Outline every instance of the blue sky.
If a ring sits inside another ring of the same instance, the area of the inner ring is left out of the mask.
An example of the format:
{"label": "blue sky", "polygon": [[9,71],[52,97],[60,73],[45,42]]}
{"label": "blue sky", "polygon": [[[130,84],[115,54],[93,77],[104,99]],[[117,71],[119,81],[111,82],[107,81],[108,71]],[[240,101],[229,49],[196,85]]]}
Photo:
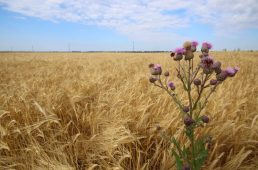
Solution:
{"label": "blue sky", "polygon": [[130,0],[126,1],[116,0],[14,0],[0,0],[0,50],[23,50],[50,51],[54,50],[58,51],[75,50],[89,51],[92,50],[102,50],[106,51],[119,50],[132,50],[133,41],[135,45],[135,50],[172,50],[179,46],[186,40],[196,40],[200,42],[207,41],[212,43],[215,50],[220,50],[225,48],[229,50],[240,48],[246,50],[258,50],[258,9],[257,0],[245,0],[244,4],[242,0],[194,0]]}

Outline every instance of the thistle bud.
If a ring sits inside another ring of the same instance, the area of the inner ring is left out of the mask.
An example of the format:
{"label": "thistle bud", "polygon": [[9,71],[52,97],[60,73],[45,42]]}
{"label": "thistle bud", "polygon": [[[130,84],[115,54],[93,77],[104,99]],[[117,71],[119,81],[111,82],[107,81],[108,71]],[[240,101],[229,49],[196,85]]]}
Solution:
{"label": "thistle bud", "polygon": [[201,118],[204,123],[208,123],[209,121],[209,117],[205,115],[204,114]]}
{"label": "thistle bud", "polygon": [[162,129],[160,125],[158,123],[156,126],[156,131],[160,131]]}
{"label": "thistle bud", "polygon": [[206,74],[211,74],[213,70],[212,67],[212,66],[214,62],[213,58],[210,56],[206,56],[208,57],[203,57],[201,60],[201,65],[199,65],[203,68],[203,72]]}
{"label": "thistle bud", "polygon": [[190,166],[187,164],[183,166],[182,170],[191,170]]}
{"label": "thistle bud", "polygon": [[193,81],[196,86],[202,85],[201,84],[201,80],[197,78],[198,79],[196,79]]}
{"label": "thistle bud", "polygon": [[152,63],[147,66],[150,68],[154,67],[154,63],[153,65]]}
{"label": "thistle bud", "polygon": [[187,50],[185,53],[185,60],[190,60],[194,58],[194,54],[193,53],[191,50]]}
{"label": "thistle bud", "polygon": [[155,83],[157,80],[157,78],[151,76],[149,79],[150,83]]}
{"label": "thistle bud", "polygon": [[220,74],[222,70],[220,69],[222,68],[216,68],[218,69],[214,69],[214,70],[216,74]]}
{"label": "thistle bud", "polygon": [[190,41],[186,41],[183,45],[183,47],[187,50],[191,50],[192,44]]}
{"label": "thistle bud", "polygon": [[217,74],[221,73],[222,69],[221,71],[221,62],[214,62],[212,66],[212,67],[216,73]]}
{"label": "thistle bud", "polygon": [[224,81],[227,77],[228,75],[226,71],[224,70],[222,71],[220,71],[222,72],[216,75],[216,79],[219,81]]}
{"label": "thistle bud", "polygon": [[184,120],[184,124],[187,126],[189,126],[193,124],[194,122],[194,120],[187,114],[186,116],[185,114]]}
{"label": "thistle bud", "polygon": [[161,66],[160,64],[155,64],[150,68],[151,70],[151,74],[154,75],[161,75],[162,71]]}
{"label": "thistle bud", "polygon": [[215,69],[221,68],[221,62],[217,61],[213,63],[212,68]]}
{"label": "thistle bud", "polygon": [[217,84],[217,80],[216,79],[212,79],[211,81],[210,79],[210,85],[216,85]]}
{"label": "thistle bud", "polygon": [[174,57],[175,56],[175,52],[171,52],[170,55],[172,57]]}
{"label": "thistle bud", "polygon": [[164,74],[164,76],[168,77],[169,76],[169,72],[167,70]]}
{"label": "thistle bud", "polygon": [[171,90],[175,90],[175,86],[173,82],[169,82],[168,85],[168,86]]}
{"label": "thistle bud", "polygon": [[174,58],[175,61],[179,61],[183,59],[183,55],[181,54],[176,54],[176,56]]}
{"label": "thistle bud", "polygon": [[183,111],[186,113],[190,111],[190,110],[189,106],[183,106]]}
{"label": "thistle bud", "polygon": [[210,74],[214,71],[210,68],[203,68],[203,73],[206,74]]}

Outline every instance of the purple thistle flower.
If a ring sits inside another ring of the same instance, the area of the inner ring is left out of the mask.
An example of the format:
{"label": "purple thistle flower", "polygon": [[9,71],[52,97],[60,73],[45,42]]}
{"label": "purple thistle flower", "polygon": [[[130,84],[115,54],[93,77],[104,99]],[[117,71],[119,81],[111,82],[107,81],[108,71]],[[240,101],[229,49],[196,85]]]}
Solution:
{"label": "purple thistle flower", "polygon": [[227,67],[225,71],[226,71],[227,75],[231,77],[234,77],[237,71],[236,69],[235,71],[235,69],[231,67]]}
{"label": "purple thistle flower", "polygon": [[175,90],[175,86],[173,82],[169,82],[168,85],[169,86],[171,90]]}
{"label": "purple thistle flower", "polygon": [[196,41],[192,41],[192,46],[197,47],[198,46],[198,42]]}
{"label": "purple thistle flower", "polygon": [[156,69],[161,68],[161,65],[159,64],[154,64],[154,68]]}
{"label": "purple thistle flower", "polygon": [[203,42],[202,44],[202,48],[212,49],[210,48],[212,48],[212,44],[207,42]]}
{"label": "purple thistle flower", "polygon": [[178,54],[182,55],[183,54],[185,53],[185,49],[183,48],[177,48],[176,50],[175,48],[175,53]]}

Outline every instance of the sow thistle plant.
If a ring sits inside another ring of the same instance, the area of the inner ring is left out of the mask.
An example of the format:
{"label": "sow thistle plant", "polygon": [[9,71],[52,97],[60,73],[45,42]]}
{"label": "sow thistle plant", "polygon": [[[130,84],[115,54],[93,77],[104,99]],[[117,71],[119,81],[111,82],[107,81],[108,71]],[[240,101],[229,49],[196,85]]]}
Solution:
{"label": "sow thistle plant", "polygon": [[207,42],[202,43],[200,59],[196,66],[194,64],[194,52],[196,52],[198,44],[196,41],[190,42],[186,41],[183,45],[183,48],[178,48],[174,51],[170,55],[177,64],[176,73],[177,77],[180,81],[187,96],[187,102],[180,100],[177,93],[177,88],[174,82],[168,81],[170,73],[167,71],[162,74],[163,70],[160,64],[151,64],[149,65],[151,76],[149,80],[151,83],[160,88],[170,95],[180,110],[182,115],[182,123],[184,123],[184,134],[190,142],[189,146],[181,144],[179,140],[176,140],[173,136],[171,141],[173,145],[172,154],[175,158],[177,167],[178,170],[200,170],[204,163],[208,155],[208,145],[211,139],[209,136],[205,135],[196,134],[196,129],[200,127],[204,127],[205,124],[209,123],[210,119],[208,115],[202,114],[202,112],[210,98],[218,86],[231,77],[234,77],[239,70],[239,67],[228,67],[223,70],[221,62],[213,60],[215,59],[209,55],[209,51],[213,46]]}

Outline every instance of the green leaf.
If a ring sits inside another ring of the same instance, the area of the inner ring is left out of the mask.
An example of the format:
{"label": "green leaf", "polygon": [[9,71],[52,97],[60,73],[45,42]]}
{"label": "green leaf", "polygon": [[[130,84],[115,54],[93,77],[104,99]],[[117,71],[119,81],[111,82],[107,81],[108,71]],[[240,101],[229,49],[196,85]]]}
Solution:
{"label": "green leaf", "polygon": [[178,170],[182,170],[183,165],[183,161],[181,160],[179,156],[175,151],[176,150],[172,149],[172,154],[175,158],[176,162],[176,166]]}
{"label": "green leaf", "polygon": [[180,144],[173,136],[172,138],[172,142],[176,147],[178,151],[180,156],[182,157],[182,152]]}
{"label": "green leaf", "polygon": [[205,142],[204,144],[203,139],[198,139],[200,140],[196,140],[195,145],[195,156],[196,154],[195,161],[195,165],[197,169],[201,169],[201,168],[203,165],[208,155],[208,152],[205,147]]}
{"label": "green leaf", "polygon": [[190,154],[189,148],[185,148],[185,146],[183,146],[182,155],[182,156],[184,160],[188,160],[190,158],[188,157]]}

